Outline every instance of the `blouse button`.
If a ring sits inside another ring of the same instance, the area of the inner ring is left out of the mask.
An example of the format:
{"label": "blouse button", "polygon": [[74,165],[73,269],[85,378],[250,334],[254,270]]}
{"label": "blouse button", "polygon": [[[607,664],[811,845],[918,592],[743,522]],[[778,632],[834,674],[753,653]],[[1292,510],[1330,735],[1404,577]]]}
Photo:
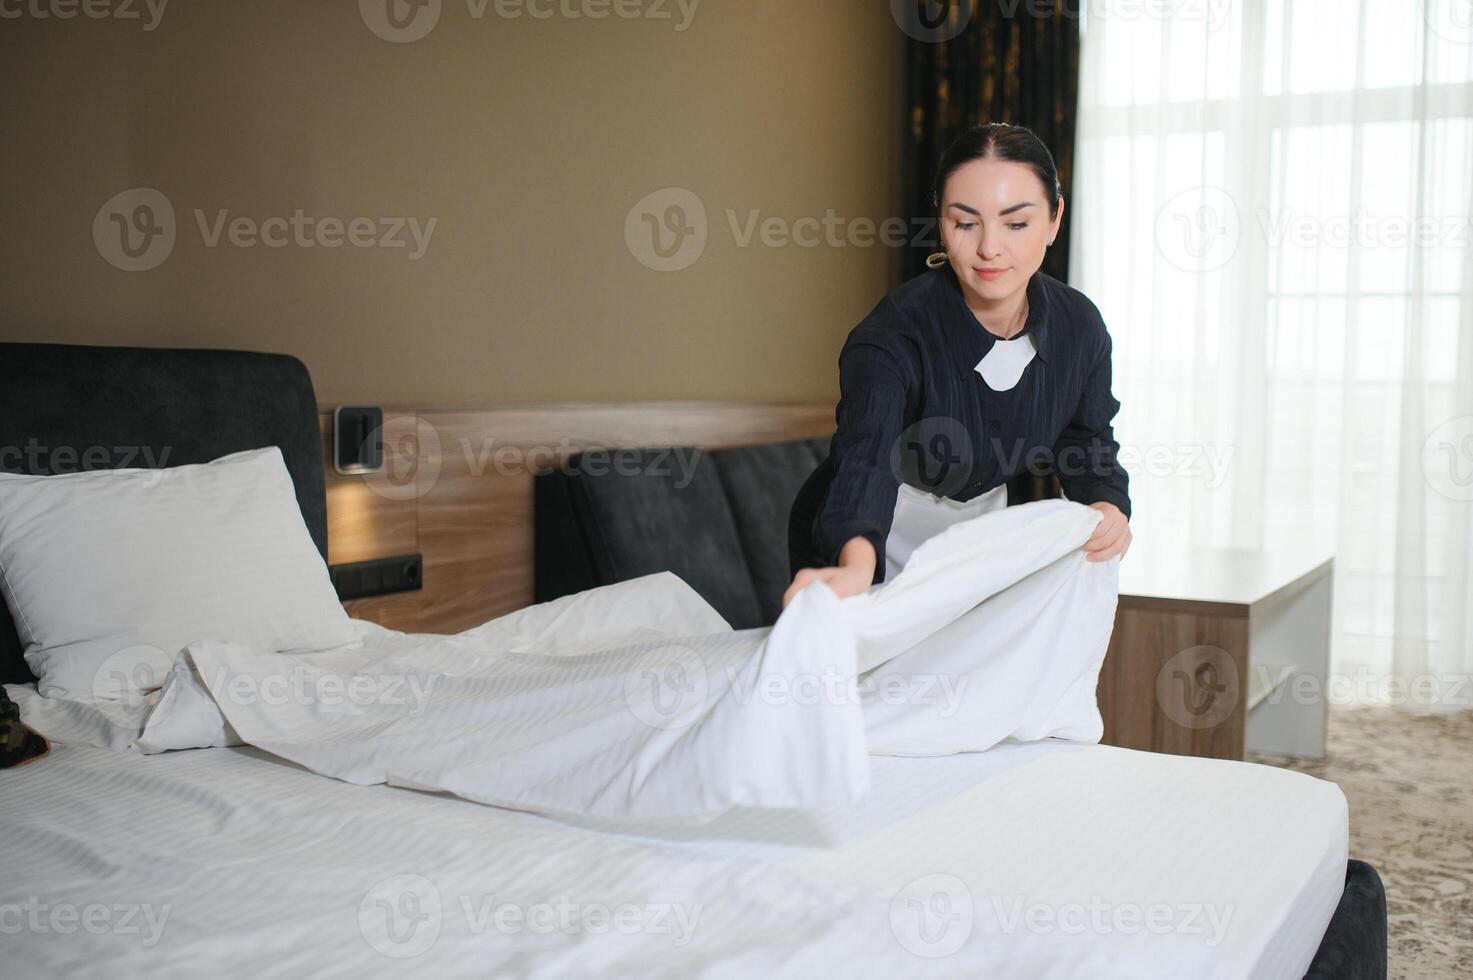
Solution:
{"label": "blouse button", "polygon": [[989,420],[987,424],[989,431],[997,432],[1001,429],[1000,420]]}

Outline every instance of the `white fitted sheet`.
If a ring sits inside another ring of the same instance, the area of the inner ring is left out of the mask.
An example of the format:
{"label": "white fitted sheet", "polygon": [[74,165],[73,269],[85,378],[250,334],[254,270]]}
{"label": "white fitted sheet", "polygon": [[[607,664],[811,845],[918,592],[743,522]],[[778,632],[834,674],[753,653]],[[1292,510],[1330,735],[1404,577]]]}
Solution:
{"label": "white fitted sheet", "polygon": [[[32,765],[0,772],[0,837],[6,853],[0,907],[7,975],[414,976],[1132,976],[1301,977],[1343,890],[1347,843],[1346,801],[1334,784],[1275,768],[1049,740],[938,758],[873,758],[871,793],[861,805],[814,813],[737,810],[706,826],[622,833],[385,785],[357,786],[317,775],[252,748],[210,748],[148,757],[67,744]],[[91,930],[78,924],[90,904],[104,908],[109,926]],[[916,933],[918,910],[927,910],[930,943]],[[617,927],[599,918],[599,905],[623,916]]]}

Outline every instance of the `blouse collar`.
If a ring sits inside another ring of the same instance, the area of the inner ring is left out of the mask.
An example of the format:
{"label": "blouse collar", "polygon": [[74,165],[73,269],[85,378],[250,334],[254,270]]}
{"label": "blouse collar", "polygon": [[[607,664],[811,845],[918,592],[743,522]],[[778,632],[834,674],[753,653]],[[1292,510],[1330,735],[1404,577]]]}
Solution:
{"label": "blouse collar", "polygon": [[[943,299],[941,306],[941,319],[951,345],[964,369],[971,370],[992,348],[995,342],[1001,339],[982,326],[967,305],[954,270],[948,265],[938,271]],[[1050,304],[1043,273],[1039,270],[1031,276],[1026,289],[1029,310],[1023,329],[1010,340],[1019,338],[1025,334],[1031,335],[1037,357],[1046,362],[1051,360]]]}

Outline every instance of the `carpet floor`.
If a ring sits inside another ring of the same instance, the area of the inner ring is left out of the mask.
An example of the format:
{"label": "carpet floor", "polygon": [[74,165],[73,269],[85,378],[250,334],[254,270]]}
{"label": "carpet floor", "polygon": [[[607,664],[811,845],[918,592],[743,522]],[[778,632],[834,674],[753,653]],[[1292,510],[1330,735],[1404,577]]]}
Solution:
{"label": "carpet floor", "polygon": [[1387,892],[1389,937],[1388,976],[1412,979],[1473,976],[1473,712],[1426,716],[1387,706],[1331,707],[1327,724],[1327,757],[1319,762],[1253,754],[1248,760],[1292,769],[1337,783],[1348,800],[1350,819],[1350,854],[1377,867]]}

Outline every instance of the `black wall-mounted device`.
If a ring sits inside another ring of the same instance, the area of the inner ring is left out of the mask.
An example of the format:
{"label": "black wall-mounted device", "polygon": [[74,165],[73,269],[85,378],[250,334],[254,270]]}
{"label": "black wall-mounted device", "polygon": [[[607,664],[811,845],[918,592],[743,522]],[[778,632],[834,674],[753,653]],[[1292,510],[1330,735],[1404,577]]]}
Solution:
{"label": "black wall-mounted device", "polygon": [[339,406],[334,413],[333,438],[334,466],[337,472],[347,475],[371,473],[383,466],[383,412],[379,406]]}
{"label": "black wall-mounted device", "polygon": [[418,590],[422,588],[423,566],[422,555],[412,554],[333,565],[329,569],[332,582],[341,601],[366,597]]}

